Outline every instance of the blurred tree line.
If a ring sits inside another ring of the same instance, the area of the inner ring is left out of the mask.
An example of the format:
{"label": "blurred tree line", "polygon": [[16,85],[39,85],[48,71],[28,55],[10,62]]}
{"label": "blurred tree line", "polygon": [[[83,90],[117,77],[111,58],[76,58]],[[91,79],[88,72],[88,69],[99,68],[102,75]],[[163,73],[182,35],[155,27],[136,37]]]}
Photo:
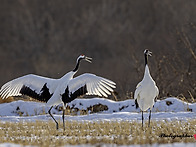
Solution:
{"label": "blurred tree line", "polygon": [[170,96],[176,96],[185,97],[191,100],[196,97],[196,42],[196,24],[195,20],[196,16],[196,0],[166,0],[162,1],[150,0],[79,0],[0,0],[0,72],[0,86],[10,80],[26,74],[32,73],[53,78],[59,78],[72,69],[75,65],[76,59],[80,54],[84,54],[93,58],[93,64],[83,62],[77,75],[81,74],[85,72],[89,72],[111,79],[117,83],[116,93],[118,100],[122,100],[132,97],[133,93],[138,82],[142,80],[144,71],[144,58],[143,51],[147,48],[153,52],[153,56],[149,58],[149,64],[152,77],[156,82],[160,90],[160,94],[159,98]]}

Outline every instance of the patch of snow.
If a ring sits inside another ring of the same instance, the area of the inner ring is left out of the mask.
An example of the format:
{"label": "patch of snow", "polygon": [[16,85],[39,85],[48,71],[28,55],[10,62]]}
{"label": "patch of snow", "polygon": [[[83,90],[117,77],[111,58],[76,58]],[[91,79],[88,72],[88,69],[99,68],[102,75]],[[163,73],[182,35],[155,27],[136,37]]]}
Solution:
{"label": "patch of snow", "polygon": [[155,113],[156,111],[163,112],[177,112],[181,111],[181,112],[185,111],[184,112],[188,111],[188,110],[192,112],[196,112],[196,103],[193,103],[193,104],[185,102],[176,98],[171,98],[173,97],[162,100],[158,100],[155,104],[153,110]]}
{"label": "patch of snow", "polygon": [[[114,113],[96,113],[87,115],[83,115],[73,116],[67,115],[65,116],[65,120],[70,121],[141,121],[141,113],[125,112],[118,112]],[[195,119],[196,117],[196,113],[188,112],[155,112],[157,113],[152,113],[152,115],[151,119],[157,121],[166,121],[164,120],[171,121],[175,120],[180,121],[187,121],[190,119]],[[40,120],[45,121],[52,120],[52,118],[47,114],[48,115],[44,115],[26,116],[1,116],[0,119],[2,121],[12,121],[16,122],[25,121],[33,121]],[[54,114],[55,119],[60,120],[62,119],[62,114]],[[144,113],[144,119],[148,120],[149,113]]]}
{"label": "patch of snow", "polygon": [[[86,110],[89,107],[99,104],[107,106],[108,109],[102,112],[85,115],[80,115],[76,116],[66,115],[64,120],[91,121],[98,121],[102,120],[109,121],[119,121],[123,120],[130,121],[137,121],[137,120],[141,121],[141,116],[140,109],[135,109],[135,104],[133,99],[129,100],[122,101],[116,102],[111,100],[100,98],[94,98],[92,99],[77,99],[68,104],[71,108],[76,109],[82,109]],[[52,118],[48,114],[49,107],[44,104],[46,103],[18,100],[20,101],[15,101],[10,103],[6,103],[0,104],[0,120],[5,121],[15,121],[17,122],[23,120],[23,121],[28,120],[26,121],[39,120],[48,120]],[[167,121],[176,120],[181,120],[196,119],[196,103],[192,104],[184,102],[176,98],[168,98],[161,101],[157,101],[153,109],[152,115],[152,119],[157,121],[162,120],[169,120]],[[54,117],[58,120],[62,119],[62,111],[53,108],[51,112],[53,113]],[[144,114],[144,118],[147,119],[150,113],[146,112]],[[186,106],[193,111],[191,112],[186,110]]]}
{"label": "patch of snow", "polygon": [[2,143],[1,142],[0,147],[36,147],[34,146],[28,146],[30,145],[26,146],[18,144],[10,143]]}
{"label": "patch of snow", "polygon": [[[135,107],[135,103],[133,99],[122,101],[118,101],[118,102],[102,98],[94,98],[90,99],[76,99],[68,104],[69,107],[73,109],[87,110],[90,107],[101,104],[102,105],[104,105],[108,108],[102,112],[104,113],[125,112],[140,112],[140,108],[136,109]],[[44,114],[48,113],[49,107],[44,103],[39,102],[25,101],[20,100],[18,101],[14,101],[10,103],[6,103],[0,104],[0,116],[28,116]],[[196,112],[196,103],[191,104],[191,103],[184,102],[176,98],[167,98],[167,99],[159,101],[156,102],[152,111],[153,112]],[[63,112],[53,108],[51,111],[54,114],[63,114],[61,113]],[[91,113],[91,110],[89,110],[89,113]]]}
{"label": "patch of snow", "polygon": [[[76,99],[68,104],[71,108],[80,109],[86,110],[91,106],[98,104],[106,105],[108,108],[109,109],[104,112],[110,113],[117,112],[140,112],[140,108],[136,109],[135,104],[135,100],[131,99],[123,101],[114,101],[103,98],[95,98],[91,99]],[[155,104],[153,109],[152,112],[187,112],[188,110],[192,112],[196,112],[196,103],[193,104],[182,101],[176,98],[171,97],[163,100],[158,100]]]}

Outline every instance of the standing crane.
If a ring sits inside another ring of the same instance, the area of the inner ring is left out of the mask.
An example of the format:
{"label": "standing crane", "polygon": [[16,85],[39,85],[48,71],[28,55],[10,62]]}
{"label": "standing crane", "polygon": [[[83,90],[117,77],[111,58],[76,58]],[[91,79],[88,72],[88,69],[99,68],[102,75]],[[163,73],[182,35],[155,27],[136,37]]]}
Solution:
{"label": "standing crane", "polygon": [[136,108],[139,106],[142,112],[142,129],[143,127],[143,111],[145,111],[149,109],[150,107],[149,121],[148,126],[150,126],[151,112],[154,105],[155,98],[158,96],[159,92],[158,87],[157,87],[155,82],[152,78],[150,74],[149,68],[148,65],[148,56],[152,56],[152,52],[151,52],[147,49],[146,48],[144,52],[145,62],[145,69],[144,76],[141,82],[140,81],[136,87],[136,89],[134,95],[135,102],[136,104]]}
{"label": "standing crane", "polygon": [[95,95],[107,97],[109,95],[110,95],[114,88],[116,87],[114,82],[105,78],[94,75],[95,74],[86,73],[74,78],[72,77],[75,75],[79,68],[80,62],[83,60],[87,61],[91,63],[92,59],[84,55],[80,55],[77,59],[76,65],[74,69],[66,74],[64,76],[59,79],[54,79],[31,74],[20,77],[8,82],[1,87],[0,91],[0,95],[3,99],[7,98],[11,96],[17,96],[26,95],[43,102],[46,102],[46,105],[50,106],[50,108],[48,112],[56,124],[56,128],[58,129],[58,123],[51,113],[51,109],[55,106],[61,104],[63,104],[63,115],[62,113],[63,125],[65,131],[64,117],[65,109],[65,105],[80,96],[85,94],[88,95]]}

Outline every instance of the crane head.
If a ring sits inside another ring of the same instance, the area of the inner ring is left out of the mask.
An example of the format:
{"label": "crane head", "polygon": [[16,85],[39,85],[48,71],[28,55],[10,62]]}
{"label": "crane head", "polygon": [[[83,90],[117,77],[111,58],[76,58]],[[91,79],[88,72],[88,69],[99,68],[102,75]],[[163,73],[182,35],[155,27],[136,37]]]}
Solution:
{"label": "crane head", "polygon": [[92,58],[86,56],[82,54],[82,55],[79,56],[77,60],[77,61],[81,60],[85,60],[90,63],[92,63]]}
{"label": "crane head", "polygon": [[148,56],[152,56],[152,52],[147,49],[145,49],[144,51],[144,55],[145,54]]}

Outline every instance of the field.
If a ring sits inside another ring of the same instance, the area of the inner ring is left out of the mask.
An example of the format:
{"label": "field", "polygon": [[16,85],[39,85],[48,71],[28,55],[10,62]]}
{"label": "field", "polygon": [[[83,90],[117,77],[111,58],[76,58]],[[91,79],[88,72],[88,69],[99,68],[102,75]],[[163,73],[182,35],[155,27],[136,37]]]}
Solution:
{"label": "field", "polygon": [[[95,98],[90,100],[84,99],[78,99],[69,104],[69,108],[74,105],[75,110],[78,108],[78,112],[71,110],[69,111],[65,118],[65,130],[63,130],[61,115],[62,112],[56,108],[53,111],[54,116],[60,124],[60,129],[56,130],[55,124],[48,114],[47,114],[43,103],[35,102],[16,101],[9,103],[5,103],[1,104],[0,120],[0,144],[6,146],[3,142],[14,146],[18,144],[23,145],[52,146],[60,146],[75,145],[79,146],[86,145],[100,146],[109,145],[113,146],[122,145],[146,145],[150,144],[155,145],[182,143],[182,145],[177,144],[177,146],[185,146],[185,145],[194,146],[196,141],[193,135],[196,134],[196,121],[195,104],[186,103],[175,98],[169,98],[164,101],[171,105],[161,111],[164,108],[160,108],[159,103],[162,101],[158,101],[155,106],[152,115],[151,127],[148,127],[148,112],[144,113],[145,124],[143,131],[141,125],[141,114],[139,110],[135,111],[130,109],[131,108],[135,109],[132,105],[132,100],[121,102],[112,102],[114,101],[100,99],[99,104],[100,112],[95,113],[90,110],[84,115],[80,115],[79,113],[87,112],[85,108],[89,108],[88,102],[95,105],[99,99]],[[130,104],[125,109],[122,109],[123,104]],[[102,111],[101,105],[104,109],[107,105],[107,110]],[[120,110],[117,112],[112,112],[115,105],[115,111]],[[159,110],[155,108],[159,105]],[[80,112],[79,108],[84,110]],[[185,107],[182,110],[182,105]],[[119,108],[116,108],[118,104]],[[170,110],[173,109],[173,112]]]}
{"label": "field", "polygon": [[[94,145],[99,144],[115,144],[120,145],[143,144],[152,144],[156,143],[161,144],[167,143],[182,142],[195,142],[193,135],[195,131],[196,120],[192,120],[185,122],[174,121],[170,122],[166,121],[153,121],[150,128],[146,127],[145,126],[143,131],[140,123],[133,121],[134,122],[124,121],[98,121],[94,122],[84,121],[66,121],[66,128],[65,132],[63,129],[56,130],[54,122],[50,121],[44,122],[40,121],[32,122],[17,122],[19,123],[12,122],[0,123],[1,128],[0,133],[0,142],[6,142],[27,145],[31,145],[50,146],[48,145],[56,146],[69,145],[90,144]],[[170,137],[164,137],[163,131],[165,135],[173,135]],[[178,137],[184,134],[188,136],[184,137]]]}

